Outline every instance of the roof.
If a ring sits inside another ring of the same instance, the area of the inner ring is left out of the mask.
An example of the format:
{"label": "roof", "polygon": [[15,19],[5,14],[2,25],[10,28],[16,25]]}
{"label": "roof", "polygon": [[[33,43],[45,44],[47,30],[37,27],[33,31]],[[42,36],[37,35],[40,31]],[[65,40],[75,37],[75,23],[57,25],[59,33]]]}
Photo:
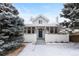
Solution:
{"label": "roof", "polygon": [[46,21],[48,22],[50,20],[48,18],[42,15],[38,15],[35,19],[33,18],[32,20],[33,22],[39,19],[40,18],[41,18]]}
{"label": "roof", "polygon": [[26,24],[25,27],[31,27],[35,26],[33,27],[40,26],[44,26],[53,27],[57,27],[57,24]]}

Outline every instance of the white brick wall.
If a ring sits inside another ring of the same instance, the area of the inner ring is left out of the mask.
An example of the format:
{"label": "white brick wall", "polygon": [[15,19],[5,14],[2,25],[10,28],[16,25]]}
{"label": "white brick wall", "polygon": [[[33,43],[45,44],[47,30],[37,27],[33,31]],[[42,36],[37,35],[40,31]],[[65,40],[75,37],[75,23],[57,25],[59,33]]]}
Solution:
{"label": "white brick wall", "polygon": [[35,43],[37,39],[36,34],[24,34],[25,43],[26,42],[30,42]]}
{"label": "white brick wall", "polygon": [[69,34],[45,34],[45,41],[48,42],[69,42]]}
{"label": "white brick wall", "polygon": [[[45,42],[69,42],[69,34],[45,34]],[[30,42],[35,43],[37,40],[37,35],[35,34],[24,34],[25,42]]]}

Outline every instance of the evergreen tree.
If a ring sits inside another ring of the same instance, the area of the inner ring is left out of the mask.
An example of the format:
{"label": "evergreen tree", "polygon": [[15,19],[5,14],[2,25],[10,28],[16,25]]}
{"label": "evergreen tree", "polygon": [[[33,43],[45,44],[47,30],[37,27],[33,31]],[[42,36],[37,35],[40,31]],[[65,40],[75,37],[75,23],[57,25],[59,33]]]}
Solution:
{"label": "evergreen tree", "polygon": [[6,3],[0,3],[0,55],[6,55],[2,53],[4,53],[10,50],[15,49],[20,46],[21,46],[21,44],[24,40],[22,36],[23,36],[24,25],[23,22],[24,20],[18,16],[19,12],[17,10],[12,4]]}
{"label": "evergreen tree", "polygon": [[79,3],[65,3],[64,6],[63,10],[62,8],[62,13],[60,14],[61,16],[62,17],[70,19],[71,22],[70,23],[69,27],[73,29],[75,28],[79,28],[79,27],[76,27],[76,25],[79,25],[78,22],[79,24]]}
{"label": "evergreen tree", "polygon": [[64,21],[60,23],[60,25],[65,26],[66,26],[67,29],[70,22],[67,22],[65,19]]}

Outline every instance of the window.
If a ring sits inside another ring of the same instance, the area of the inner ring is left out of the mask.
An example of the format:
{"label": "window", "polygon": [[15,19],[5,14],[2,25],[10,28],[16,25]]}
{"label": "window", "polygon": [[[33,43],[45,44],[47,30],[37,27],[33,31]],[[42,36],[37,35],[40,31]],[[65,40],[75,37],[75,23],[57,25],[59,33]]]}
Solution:
{"label": "window", "polygon": [[39,24],[42,24],[42,20],[39,20]]}
{"label": "window", "polygon": [[50,33],[53,33],[53,27],[50,27]]}
{"label": "window", "polygon": [[27,33],[30,34],[31,32],[31,28],[29,26],[27,29]]}
{"label": "window", "polygon": [[32,33],[30,32],[32,31],[28,29],[28,34]]}
{"label": "window", "polygon": [[30,34],[36,33],[35,32],[35,27],[28,27],[27,29],[27,33]]}
{"label": "window", "polygon": [[55,29],[55,33],[57,33],[57,26]]}

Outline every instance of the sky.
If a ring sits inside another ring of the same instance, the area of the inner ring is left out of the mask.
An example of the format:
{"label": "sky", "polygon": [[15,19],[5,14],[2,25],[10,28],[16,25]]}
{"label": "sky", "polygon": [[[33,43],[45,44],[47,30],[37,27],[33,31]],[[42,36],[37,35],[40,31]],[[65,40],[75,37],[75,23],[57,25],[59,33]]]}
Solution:
{"label": "sky", "polygon": [[19,12],[20,18],[21,16],[24,20],[24,23],[27,24],[27,23],[31,23],[31,20],[30,20],[32,16],[34,18],[38,16],[38,15],[42,15],[48,18],[51,24],[52,23],[56,23],[56,18],[58,15],[59,21],[60,22],[64,21],[63,20],[63,18],[60,18],[60,14],[62,9],[63,9],[63,3],[15,3],[13,4]]}

